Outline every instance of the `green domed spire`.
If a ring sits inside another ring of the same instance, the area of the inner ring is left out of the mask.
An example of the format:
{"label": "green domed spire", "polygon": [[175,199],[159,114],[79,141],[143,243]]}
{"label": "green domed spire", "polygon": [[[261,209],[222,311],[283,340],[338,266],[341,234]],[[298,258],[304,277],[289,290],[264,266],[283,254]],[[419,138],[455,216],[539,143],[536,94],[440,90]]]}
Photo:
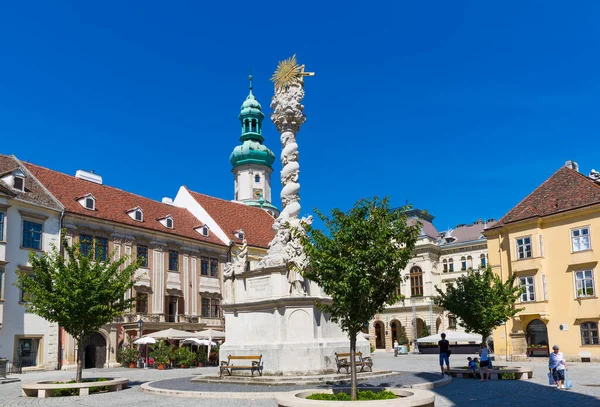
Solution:
{"label": "green domed spire", "polygon": [[242,134],[240,138],[242,145],[236,146],[230,157],[230,162],[234,167],[245,164],[256,164],[271,167],[275,159],[273,152],[268,148],[262,144],[264,138],[262,135],[262,123],[265,116],[262,112],[260,103],[257,101],[252,92],[252,75],[248,76],[250,81],[249,93],[246,99],[242,104],[240,113],[238,117],[242,126]]}

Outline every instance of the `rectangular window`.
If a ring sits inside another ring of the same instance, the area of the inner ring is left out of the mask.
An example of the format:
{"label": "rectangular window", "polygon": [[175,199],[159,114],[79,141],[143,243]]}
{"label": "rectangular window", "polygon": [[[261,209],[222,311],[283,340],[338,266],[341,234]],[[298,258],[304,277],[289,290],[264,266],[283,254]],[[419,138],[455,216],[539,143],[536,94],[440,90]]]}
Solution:
{"label": "rectangular window", "polygon": [[485,255],[481,255],[481,268],[485,268],[486,266],[486,259]]}
{"label": "rectangular window", "polygon": [[214,318],[218,318],[220,315],[220,301],[216,299],[212,299],[211,304],[211,317]]}
{"label": "rectangular window", "polygon": [[148,268],[148,247],[144,246],[137,246],[137,258],[140,262],[140,267]]}
{"label": "rectangular window", "polygon": [[571,230],[572,250],[574,252],[582,251],[586,250],[590,250],[591,246],[590,241],[590,231],[589,227],[580,228]]}
{"label": "rectangular window", "polygon": [[212,258],[210,260],[210,276],[213,277],[218,277],[218,259]]}
{"label": "rectangular window", "polygon": [[169,251],[169,270],[172,271],[178,271],[178,267],[179,253],[176,251]]}
{"label": "rectangular window", "polygon": [[90,252],[92,247],[93,237],[89,235],[85,235],[81,234],[79,237],[80,251],[82,255],[87,256],[88,256]]}
{"label": "rectangular window", "polygon": [[582,339],[582,345],[599,345],[599,339],[598,324],[595,322],[583,322],[580,326],[581,333]]}
{"label": "rectangular window", "polygon": [[448,265],[447,263],[443,263],[443,272],[448,272]]}
{"label": "rectangular window", "polygon": [[0,212],[0,241],[3,241],[4,239],[4,222],[5,214],[2,212]]}
{"label": "rectangular window", "polygon": [[463,260],[461,263],[461,270],[463,271],[467,270],[467,264],[466,260]]}
{"label": "rectangular window", "polygon": [[0,299],[4,299],[4,290],[3,292],[4,286],[4,279],[5,271],[4,267],[0,266]]}
{"label": "rectangular window", "polygon": [[455,316],[449,315],[451,316],[448,316],[449,325],[449,329],[456,329],[457,327],[457,319]]}
{"label": "rectangular window", "polygon": [[204,276],[209,276],[209,259],[206,257],[201,257],[201,275]]}
{"label": "rectangular window", "polygon": [[42,225],[43,224],[29,221],[23,221],[23,234],[22,245],[24,248],[28,248],[40,250],[42,249]]}
{"label": "rectangular window", "polygon": [[107,257],[108,249],[108,239],[104,238],[96,238],[95,241],[95,259],[98,260],[102,261],[106,261]]}
{"label": "rectangular window", "polygon": [[148,295],[146,294],[138,293],[135,298],[136,306],[136,313],[139,314],[147,314],[148,300]]}
{"label": "rectangular window", "polygon": [[210,317],[210,298],[202,298],[201,312],[201,316],[206,318]]}
{"label": "rectangular window", "polygon": [[532,256],[532,250],[531,237],[526,237],[522,238],[516,239],[517,251],[517,258],[520,259],[531,258]]}
{"label": "rectangular window", "polygon": [[[31,296],[22,289],[20,289],[19,298],[20,303],[29,303],[30,297]],[[19,272],[25,272],[23,271],[16,271]],[[32,275],[33,279],[34,278],[36,277]]]}
{"label": "rectangular window", "polygon": [[535,301],[535,293],[534,276],[528,276],[526,277],[520,277],[520,283],[521,287],[525,289],[521,296],[521,302],[530,302]]}
{"label": "rectangular window", "polygon": [[454,271],[454,267],[453,262],[450,262],[449,265],[449,272],[453,272]]}
{"label": "rectangular window", "polygon": [[586,270],[582,271],[575,271],[576,287],[576,295],[578,298],[587,297],[594,297],[595,295],[594,289],[593,272],[592,270]]}

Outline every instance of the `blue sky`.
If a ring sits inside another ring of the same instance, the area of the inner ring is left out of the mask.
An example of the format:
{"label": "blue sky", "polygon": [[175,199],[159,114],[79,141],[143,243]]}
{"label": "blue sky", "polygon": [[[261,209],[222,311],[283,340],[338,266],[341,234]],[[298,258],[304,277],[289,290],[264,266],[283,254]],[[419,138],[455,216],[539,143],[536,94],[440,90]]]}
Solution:
{"label": "blue sky", "polygon": [[[247,74],[252,68],[255,94],[268,114],[272,88],[269,79],[278,61],[294,54],[317,76],[306,80],[305,112],[308,118],[299,135],[303,211],[349,208],[360,197],[389,195],[394,205],[412,204],[433,213],[438,229],[483,218],[499,218],[569,159],[577,161],[583,173],[600,166],[598,155],[600,88],[600,2],[517,1],[497,3],[474,1],[384,2],[307,2],[222,2],[106,1],[94,4],[87,2],[12,2],[3,4],[0,16],[0,152],[71,174],[78,169],[94,169],[108,184],[156,199],[174,195],[181,184],[204,193],[228,199],[233,198],[233,178],[228,158],[239,138],[238,110],[247,94]],[[265,122],[266,143],[279,157],[280,145],[274,124]],[[274,183],[278,182],[279,163],[275,166]]]}

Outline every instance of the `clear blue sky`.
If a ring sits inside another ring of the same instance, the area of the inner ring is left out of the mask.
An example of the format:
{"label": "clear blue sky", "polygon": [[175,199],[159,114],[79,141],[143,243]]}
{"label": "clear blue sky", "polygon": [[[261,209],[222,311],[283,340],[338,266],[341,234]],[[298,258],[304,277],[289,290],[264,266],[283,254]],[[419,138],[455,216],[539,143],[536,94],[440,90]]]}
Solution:
{"label": "clear blue sky", "polygon": [[[255,78],[254,91],[267,114],[272,88],[269,79],[278,61],[294,54],[317,76],[306,81],[305,112],[308,118],[299,135],[303,211],[349,208],[358,197],[390,195],[395,206],[408,201],[435,214],[438,229],[504,214],[569,159],[576,160],[585,173],[600,163],[598,142],[600,94],[600,2],[521,1],[494,3],[478,1],[382,2],[272,1],[236,2],[163,1],[45,2],[7,2],[0,11],[0,152],[71,174],[78,169],[94,169],[110,185],[157,199],[174,195],[181,184],[210,195],[233,199],[233,177],[228,159],[239,138],[238,110],[247,94],[247,77],[250,67]],[[280,144],[273,123],[265,122],[266,143],[279,158]],[[278,162],[273,182],[278,184]]]}

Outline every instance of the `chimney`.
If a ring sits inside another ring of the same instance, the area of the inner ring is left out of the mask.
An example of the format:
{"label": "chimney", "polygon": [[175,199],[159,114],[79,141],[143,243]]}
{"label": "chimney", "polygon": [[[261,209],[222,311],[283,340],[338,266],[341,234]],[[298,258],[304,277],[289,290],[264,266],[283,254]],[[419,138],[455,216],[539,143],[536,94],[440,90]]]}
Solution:
{"label": "chimney", "polygon": [[457,229],[462,228],[466,226],[466,224],[458,224],[456,227]]}
{"label": "chimney", "polygon": [[589,177],[591,179],[595,182],[598,183],[600,183],[600,172],[599,172],[594,169],[593,168],[590,172]]}
{"label": "chimney", "polygon": [[162,203],[168,204],[171,205],[173,204],[173,202],[172,198],[167,197],[163,197],[162,199]]}
{"label": "chimney", "polygon": [[77,170],[76,173],[75,177],[84,180],[98,184],[102,185],[103,181],[101,176],[94,173],[93,170],[89,172],[82,170]]}
{"label": "chimney", "polygon": [[570,160],[569,160],[565,162],[565,167],[572,169],[578,172],[579,172],[579,168],[577,162]]}
{"label": "chimney", "polygon": [[494,218],[490,218],[488,219],[487,219],[486,223],[489,223],[496,222],[496,219]]}

